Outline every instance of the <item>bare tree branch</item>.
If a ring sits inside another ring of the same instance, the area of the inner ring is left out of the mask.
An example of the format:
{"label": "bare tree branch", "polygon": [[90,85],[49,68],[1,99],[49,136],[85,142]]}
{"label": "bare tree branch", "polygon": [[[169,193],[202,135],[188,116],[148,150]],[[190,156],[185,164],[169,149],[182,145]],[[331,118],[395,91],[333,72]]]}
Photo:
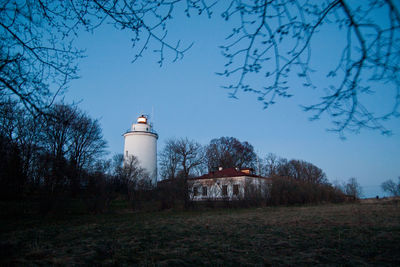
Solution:
{"label": "bare tree branch", "polygon": [[[321,94],[320,102],[303,106],[304,110],[314,113],[313,119],[317,119],[326,114],[331,117],[334,127],[330,130],[337,131],[341,134],[348,130],[357,132],[363,128],[377,129],[384,134],[391,134],[383,125],[383,121],[399,116],[400,90],[399,64],[400,58],[399,36],[400,32],[400,18],[397,6],[390,0],[367,1],[349,4],[344,0],[314,1],[284,1],[268,0],[251,2],[239,1],[230,1],[222,15],[224,19],[240,23],[227,38],[228,42],[220,48],[227,59],[224,72],[218,74],[229,78],[233,77],[237,82],[224,87],[231,90],[231,97],[236,97],[240,91],[255,93],[266,108],[276,102],[277,97],[289,97],[296,91],[288,86],[288,82],[293,80],[293,71],[297,71],[298,78],[305,80],[302,86],[316,88],[310,77],[313,72],[311,50],[320,48],[313,47],[312,39],[322,31],[325,24],[335,24],[346,33],[342,55],[336,68],[330,71],[327,76],[329,85]],[[361,100],[365,94],[378,93],[383,90],[378,84],[393,89],[396,94],[391,108],[381,115],[375,113]],[[253,85],[254,74],[263,75],[265,87],[258,88]],[[380,19],[378,11],[387,13],[387,22]]]}

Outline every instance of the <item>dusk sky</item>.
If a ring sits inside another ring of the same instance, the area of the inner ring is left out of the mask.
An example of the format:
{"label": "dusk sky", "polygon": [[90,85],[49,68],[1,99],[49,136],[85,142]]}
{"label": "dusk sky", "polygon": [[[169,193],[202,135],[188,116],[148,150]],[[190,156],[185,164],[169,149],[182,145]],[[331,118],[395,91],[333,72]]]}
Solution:
{"label": "dusk sky", "polygon": [[[397,179],[400,174],[400,122],[399,117],[384,124],[394,133],[390,136],[382,136],[379,131],[363,130],[359,134],[345,133],[346,140],[341,140],[338,134],[326,131],[331,125],[330,118],[326,117],[316,121],[308,121],[312,114],[303,112],[299,104],[310,104],[318,101],[317,94],[330,81],[325,78],[330,68],[336,64],[339,52],[336,48],[340,46],[343,35],[333,26],[326,26],[312,42],[312,66],[315,71],[313,79],[318,89],[304,88],[296,77],[289,80],[290,92],[295,95],[291,98],[278,100],[276,104],[265,110],[254,94],[240,92],[237,99],[228,98],[229,91],[220,87],[235,82],[215,74],[223,71],[226,60],[217,46],[224,44],[224,38],[230,33],[233,21],[225,22],[216,13],[214,18],[196,17],[189,19],[183,15],[172,20],[169,29],[170,41],[181,39],[184,45],[194,44],[182,60],[172,63],[173,55],[166,55],[166,60],[161,68],[157,63],[159,55],[151,52],[154,47],[148,49],[144,56],[135,62],[131,63],[136,51],[131,45],[129,32],[116,30],[108,24],[96,30],[94,34],[83,32],[77,40],[77,46],[86,49],[86,57],[80,61],[80,78],[72,82],[65,98],[67,102],[80,101],[79,107],[100,120],[105,138],[108,143],[109,157],[116,153],[123,153],[123,134],[141,113],[155,116],[150,118],[159,135],[158,152],[162,150],[165,140],[172,137],[187,137],[205,145],[212,139],[224,136],[231,136],[251,143],[261,158],[270,153],[290,159],[301,159],[312,163],[323,170],[331,182],[335,180],[344,181],[351,177],[356,177],[362,186],[365,197],[384,196],[379,184],[388,179]],[[389,88],[379,88],[383,91],[364,100],[380,113],[386,108],[391,108],[393,97]]]}

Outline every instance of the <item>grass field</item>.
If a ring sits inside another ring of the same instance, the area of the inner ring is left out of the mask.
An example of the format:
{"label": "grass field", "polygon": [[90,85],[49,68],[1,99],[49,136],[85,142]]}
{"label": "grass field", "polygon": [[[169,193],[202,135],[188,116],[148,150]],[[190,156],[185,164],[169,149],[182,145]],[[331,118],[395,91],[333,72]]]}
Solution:
{"label": "grass field", "polygon": [[236,265],[312,265],[316,264],[333,265],[359,265],[400,266],[400,208],[399,201],[371,201],[362,203],[295,207],[272,207],[245,209],[231,209],[197,210],[184,212],[170,211],[141,213],[119,212],[97,215],[71,215],[60,218],[46,217],[11,219],[3,218],[1,222],[0,265],[58,265]]}

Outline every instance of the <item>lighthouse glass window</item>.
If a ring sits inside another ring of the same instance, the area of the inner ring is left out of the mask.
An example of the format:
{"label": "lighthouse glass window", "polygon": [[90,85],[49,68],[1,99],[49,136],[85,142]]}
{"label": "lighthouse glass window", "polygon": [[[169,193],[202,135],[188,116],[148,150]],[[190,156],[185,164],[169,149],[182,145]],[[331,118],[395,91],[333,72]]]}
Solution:
{"label": "lighthouse glass window", "polygon": [[139,117],[137,121],[139,123],[145,123],[143,124],[147,123],[147,119],[146,118],[142,116],[143,117]]}

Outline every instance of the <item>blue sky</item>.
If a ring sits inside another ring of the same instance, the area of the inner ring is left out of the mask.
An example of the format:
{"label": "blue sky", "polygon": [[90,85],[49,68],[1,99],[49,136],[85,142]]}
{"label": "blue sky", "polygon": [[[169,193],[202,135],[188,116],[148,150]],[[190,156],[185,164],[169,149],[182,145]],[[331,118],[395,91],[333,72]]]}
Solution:
{"label": "blue sky", "polygon": [[[223,71],[225,61],[218,47],[232,28],[221,20],[202,18],[188,19],[183,16],[176,18],[170,26],[171,40],[181,39],[187,45],[194,41],[193,46],[180,61],[172,63],[169,56],[161,69],[157,63],[158,55],[148,51],[143,58],[131,64],[135,51],[131,46],[129,32],[119,31],[108,25],[101,27],[92,34],[84,32],[78,36],[77,45],[86,49],[86,57],[80,61],[80,79],[73,81],[65,97],[67,101],[81,101],[79,106],[93,117],[100,119],[104,135],[109,145],[110,155],[123,152],[123,134],[141,113],[151,114],[154,109],[153,121],[156,130],[159,134],[158,151],[162,149],[166,139],[173,137],[187,137],[206,145],[211,139],[223,136],[233,136],[242,141],[249,141],[261,157],[271,152],[289,159],[301,159],[312,163],[324,170],[330,181],[344,181],[351,177],[356,177],[363,187],[365,196],[384,195],[378,186],[386,179],[396,179],[400,174],[400,119],[395,119],[386,124],[394,133],[391,137],[383,136],[378,132],[365,130],[358,134],[346,134],[347,140],[341,140],[337,134],[325,131],[332,125],[326,117],[311,123],[308,118],[312,115],[302,111],[299,105],[312,103],[315,98],[316,92],[298,85],[298,80],[294,79],[290,81],[291,90],[296,95],[288,99],[280,99],[278,103],[265,110],[252,94],[238,93],[238,99],[229,98],[227,90],[220,87],[230,82],[214,73]],[[339,36],[336,30],[328,27],[314,42],[313,54],[317,59],[313,64],[317,71],[314,82],[322,86],[325,81],[320,79],[336,59],[335,50]],[[375,97],[368,99],[378,111],[388,106],[390,99],[390,97]]]}

